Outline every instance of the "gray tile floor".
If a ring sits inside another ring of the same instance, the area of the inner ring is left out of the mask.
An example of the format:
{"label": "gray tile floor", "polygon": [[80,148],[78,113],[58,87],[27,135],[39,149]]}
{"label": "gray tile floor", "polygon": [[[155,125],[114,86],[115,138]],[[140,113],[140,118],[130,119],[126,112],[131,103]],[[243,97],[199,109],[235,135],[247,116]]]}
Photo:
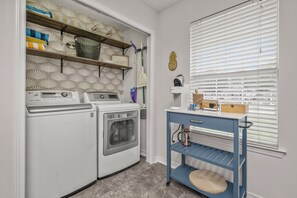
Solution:
{"label": "gray tile floor", "polygon": [[158,163],[151,165],[145,162],[145,158],[141,158],[140,163],[123,172],[107,178],[96,182],[96,184],[73,196],[70,198],[205,198],[198,193],[177,182],[173,181],[171,182],[170,186],[166,187],[166,168],[163,164]]}

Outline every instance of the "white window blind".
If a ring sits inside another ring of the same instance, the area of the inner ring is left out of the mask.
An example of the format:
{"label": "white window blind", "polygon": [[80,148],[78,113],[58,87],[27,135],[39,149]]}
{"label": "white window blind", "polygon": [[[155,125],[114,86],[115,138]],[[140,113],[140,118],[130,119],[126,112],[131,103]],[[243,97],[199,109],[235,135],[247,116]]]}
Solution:
{"label": "white window blind", "polygon": [[[204,98],[218,100],[220,104],[225,103],[230,103],[249,104],[248,120],[255,124],[248,131],[248,140],[250,144],[257,144],[263,146],[269,146],[276,147],[278,144],[277,95],[278,89],[277,83],[278,75],[278,4],[277,0],[266,0],[258,1],[254,0],[244,5],[231,10],[225,11],[219,15],[193,23],[190,29],[190,49],[191,65],[190,74],[191,78],[190,83],[192,92],[197,89],[204,94]],[[195,127],[195,129],[206,132],[227,135],[220,131],[208,130]]]}

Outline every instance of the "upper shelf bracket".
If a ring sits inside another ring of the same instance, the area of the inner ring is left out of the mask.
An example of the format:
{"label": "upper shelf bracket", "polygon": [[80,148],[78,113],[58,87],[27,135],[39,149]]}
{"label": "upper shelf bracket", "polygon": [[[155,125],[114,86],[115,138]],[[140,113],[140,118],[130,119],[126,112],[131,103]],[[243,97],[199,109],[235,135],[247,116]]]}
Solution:
{"label": "upper shelf bracket", "polygon": [[122,79],[123,81],[126,74],[127,74],[129,70],[124,70],[123,68],[122,73]]}
{"label": "upper shelf bracket", "polygon": [[99,66],[98,73],[99,71],[98,76],[99,77],[101,77],[101,74],[104,68],[104,64],[100,64]]}
{"label": "upper shelf bracket", "polygon": [[100,41],[102,43],[103,43],[108,39],[106,38],[105,38]]}
{"label": "upper shelf bracket", "polygon": [[60,73],[63,73],[63,69],[65,57],[63,57],[59,60],[61,60],[60,67]]}
{"label": "upper shelf bracket", "polygon": [[60,40],[63,41],[64,36],[64,32],[65,32],[68,26],[66,25],[61,29],[60,33],[61,35]]}
{"label": "upper shelf bracket", "polygon": [[125,49],[122,49],[122,54],[125,55],[128,51],[130,47],[129,47]]}

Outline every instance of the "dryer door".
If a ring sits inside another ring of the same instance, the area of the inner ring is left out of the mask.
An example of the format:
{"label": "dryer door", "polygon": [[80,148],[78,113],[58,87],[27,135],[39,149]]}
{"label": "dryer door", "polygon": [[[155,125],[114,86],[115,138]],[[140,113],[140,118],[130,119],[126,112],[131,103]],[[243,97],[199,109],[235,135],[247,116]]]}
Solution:
{"label": "dryer door", "polygon": [[132,148],[138,145],[138,111],[133,111],[129,112],[122,112],[108,113],[104,114],[104,136],[103,145],[104,143],[103,155],[105,156]]}

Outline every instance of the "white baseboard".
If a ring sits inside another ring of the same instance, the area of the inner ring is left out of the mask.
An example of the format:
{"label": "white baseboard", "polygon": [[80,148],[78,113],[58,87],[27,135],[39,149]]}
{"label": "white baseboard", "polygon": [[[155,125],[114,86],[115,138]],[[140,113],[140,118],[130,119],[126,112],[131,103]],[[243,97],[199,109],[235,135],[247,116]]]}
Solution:
{"label": "white baseboard", "polygon": [[[167,163],[166,158],[165,158],[158,156],[154,159],[157,159],[155,161],[160,163],[166,166]],[[177,168],[180,164],[176,162],[172,161],[171,163],[171,167],[173,168]]]}
{"label": "white baseboard", "polygon": [[250,192],[247,192],[247,198],[264,198],[262,197],[257,195]]}
{"label": "white baseboard", "polygon": [[142,149],[140,151],[140,155],[144,157],[146,157],[146,151]]}
{"label": "white baseboard", "polygon": [[[166,158],[164,158],[160,156],[156,156],[155,159],[155,163],[159,162],[160,163],[166,166],[167,163]],[[265,198],[263,197],[262,197],[250,192],[247,192],[247,198]],[[177,168],[180,164],[176,162],[172,161],[171,163],[171,167],[173,168]]]}

